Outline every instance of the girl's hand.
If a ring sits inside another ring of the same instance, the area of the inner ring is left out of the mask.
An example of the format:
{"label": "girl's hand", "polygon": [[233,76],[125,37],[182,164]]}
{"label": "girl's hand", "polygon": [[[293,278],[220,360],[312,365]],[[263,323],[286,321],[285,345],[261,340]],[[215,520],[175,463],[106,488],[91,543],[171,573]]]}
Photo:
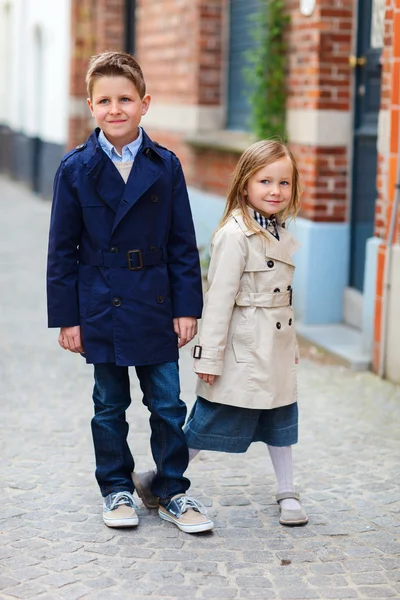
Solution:
{"label": "girl's hand", "polygon": [[60,332],[58,339],[59,344],[64,350],[68,350],[75,353],[84,353],[83,343],[80,326],[75,326],[71,327],[61,327]]}
{"label": "girl's hand", "polygon": [[178,318],[174,318],[173,321],[174,330],[178,338],[178,348],[181,348],[193,339],[197,333],[197,318],[193,317],[180,317]]}
{"label": "girl's hand", "polygon": [[217,376],[212,374],[196,373],[199,378],[211,386],[213,385],[216,377]]}

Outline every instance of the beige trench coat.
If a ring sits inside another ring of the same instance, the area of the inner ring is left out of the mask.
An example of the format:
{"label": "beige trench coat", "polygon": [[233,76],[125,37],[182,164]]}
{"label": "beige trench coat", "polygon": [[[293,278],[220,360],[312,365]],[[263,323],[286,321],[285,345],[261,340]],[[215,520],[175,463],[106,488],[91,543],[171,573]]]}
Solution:
{"label": "beige trench coat", "polygon": [[297,346],[291,297],[291,290],[294,268],[292,257],[299,245],[291,233],[279,226],[280,241],[268,233],[268,239],[247,229],[240,212],[236,210],[224,227],[217,232],[212,241],[208,283],[198,341],[193,353],[195,357],[194,368],[196,372],[218,375],[212,387],[198,379],[196,390],[198,395],[213,402],[254,409],[269,409],[291,404],[297,400],[297,387],[296,368]]}

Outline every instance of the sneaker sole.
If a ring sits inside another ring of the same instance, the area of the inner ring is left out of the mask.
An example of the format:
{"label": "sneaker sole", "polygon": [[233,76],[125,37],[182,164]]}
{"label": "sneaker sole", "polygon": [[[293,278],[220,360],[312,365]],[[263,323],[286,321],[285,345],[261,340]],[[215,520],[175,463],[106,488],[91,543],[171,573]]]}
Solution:
{"label": "sneaker sole", "polygon": [[159,508],[159,504],[158,500],[155,496],[154,498],[154,502],[149,501],[140,483],[139,479],[133,471],[132,475],[132,479],[135,487],[135,490],[137,494],[143,503],[146,508],[150,509],[154,509]]}
{"label": "sneaker sole", "polygon": [[281,525],[294,527],[299,526],[305,525],[308,523],[308,519],[309,518],[297,521],[285,521],[280,519],[279,522]]}
{"label": "sneaker sole", "polygon": [[188,525],[179,523],[178,521],[169,515],[164,513],[159,510],[158,514],[159,514],[160,518],[166,521],[174,524],[182,531],[186,533],[197,533],[201,532],[208,531],[214,528],[214,524],[211,520],[205,523],[200,524]]}
{"label": "sneaker sole", "polygon": [[133,527],[138,525],[139,521],[138,517],[134,518],[126,519],[109,519],[103,515],[103,520],[105,525],[112,528],[116,528]]}

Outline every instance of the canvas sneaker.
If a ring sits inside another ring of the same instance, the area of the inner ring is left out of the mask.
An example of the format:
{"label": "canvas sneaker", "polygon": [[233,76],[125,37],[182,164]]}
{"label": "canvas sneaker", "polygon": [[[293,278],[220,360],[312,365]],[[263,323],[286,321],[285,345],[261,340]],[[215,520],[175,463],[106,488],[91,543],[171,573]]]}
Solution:
{"label": "canvas sneaker", "polygon": [[103,513],[103,522],[109,527],[113,527],[117,528],[137,526],[139,521],[136,511],[136,505],[131,493],[126,491],[110,493],[108,496],[104,498]]}
{"label": "canvas sneaker", "polygon": [[207,531],[213,529],[214,523],[208,516],[206,508],[197,500],[185,494],[178,494],[171,499],[165,506],[160,504],[158,513],[161,518],[175,524],[181,530],[186,533],[195,533]]}
{"label": "canvas sneaker", "polygon": [[144,472],[132,472],[132,478],[135,488],[135,490],[139,497],[142,501],[146,508],[151,509],[159,507],[159,498],[153,495],[151,491],[151,485],[156,474],[155,470],[152,470]]}

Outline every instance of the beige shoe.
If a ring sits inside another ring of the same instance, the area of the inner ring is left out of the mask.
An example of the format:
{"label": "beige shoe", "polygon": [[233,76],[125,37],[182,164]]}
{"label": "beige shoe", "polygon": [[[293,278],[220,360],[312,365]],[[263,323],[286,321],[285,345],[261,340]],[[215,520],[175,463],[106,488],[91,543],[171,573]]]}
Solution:
{"label": "beige shoe", "polygon": [[286,509],[281,507],[280,501],[287,499],[294,499],[300,502],[300,497],[298,493],[284,492],[286,493],[277,494],[276,499],[279,505],[280,511],[280,524],[287,526],[299,526],[304,525],[308,523],[308,518],[306,514],[302,508],[298,509]]}
{"label": "beige shoe", "polygon": [[151,491],[151,485],[156,473],[154,470],[152,470],[145,472],[132,472],[132,478],[135,488],[135,490],[145,506],[150,509],[158,508],[159,504],[159,498],[154,496]]}
{"label": "beige shoe", "polygon": [[178,494],[172,498],[166,506],[160,505],[158,513],[161,518],[177,525],[179,529],[186,533],[195,533],[207,531],[213,529],[214,525],[213,521],[208,517],[206,508],[201,503],[185,494]]}
{"label": "beige shoe", "polygon": [[104,500],[103,511],[103,522],[109,527],[119,528],[137,526],[139,521],[135,508],[136,506],[131,493],[123,491],[109,494]]}

